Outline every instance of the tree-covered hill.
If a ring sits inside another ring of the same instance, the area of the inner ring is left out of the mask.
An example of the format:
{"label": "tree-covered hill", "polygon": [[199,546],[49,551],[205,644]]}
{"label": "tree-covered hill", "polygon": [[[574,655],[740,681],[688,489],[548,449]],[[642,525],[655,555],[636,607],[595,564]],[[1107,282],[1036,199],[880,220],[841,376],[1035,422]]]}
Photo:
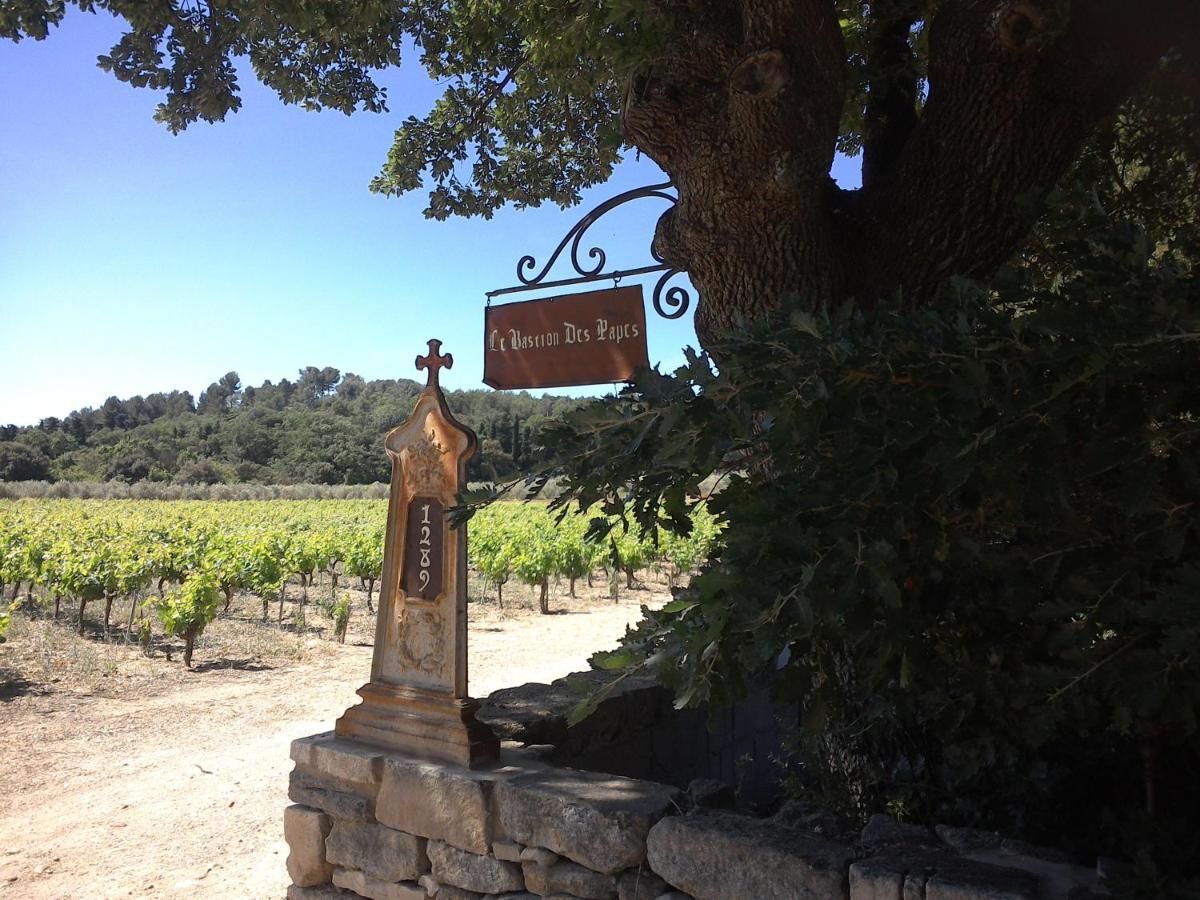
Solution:
{"label": "tree-covered hill", "polygon": [[[61,419],[50,417],[31,427],[0,426],[0,480],[139,481],[361,484],[388,480],[390,467],[382,446],[382,435],[408,417],[421,386],[409,379],[368,381],[351,373],[309,366],[296,379],[243,387],[236,372],[227,373],[195,398],[186,390],[107,400],[98,408],[82,408]],[[570,398],[470,390],[447,392],[456,416],[477,431],[482,449],[471,465],[470,477],[481,481],[525,471],[536,459],[530,437],[544,419],[578,403]]]}

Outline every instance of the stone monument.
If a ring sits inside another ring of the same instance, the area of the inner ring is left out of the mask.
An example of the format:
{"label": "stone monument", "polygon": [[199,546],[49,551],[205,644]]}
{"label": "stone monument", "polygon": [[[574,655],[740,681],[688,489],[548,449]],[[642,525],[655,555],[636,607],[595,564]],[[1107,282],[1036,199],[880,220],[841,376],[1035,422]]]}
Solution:
{"label": "stone monument", "polygon": [[474,718],[479,705],[467,695],[467,526],[451,529],[447,515],[466,479],[466,465],[478,446],[475,434],[451,415],[439,383],[439,369],[452,367],[453,356],[440,354],[441,341],[430,339],[428,355],[416,359],[417,370],[427,370],[427,382],[408,420],[385,436],[385,449],[392,461],[381,591],[370,681],[357,691],[363,702],[347,710],[335,725],[336,735],[421,758],[475,768],[496,760],[500,742],[488,727]]}

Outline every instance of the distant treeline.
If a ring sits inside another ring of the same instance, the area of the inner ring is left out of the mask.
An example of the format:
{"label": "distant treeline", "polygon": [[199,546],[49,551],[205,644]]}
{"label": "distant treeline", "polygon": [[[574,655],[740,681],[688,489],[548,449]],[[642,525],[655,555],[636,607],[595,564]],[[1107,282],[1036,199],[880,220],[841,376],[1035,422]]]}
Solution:
{"label": "distant treeline", "polygon": [[[35,481],[201,484],[364,485],[388,481],[391,468],[382,447],[383,434],[406,419],[422,386],[408,379],[368,381],[333,367],[301,369],[297,380],[242,387],[238,374],[230,371],[195,398],[187,390],[121,399],[112,396],[99,407],[78,410],[61,419],[49,417],[30,427],[0,426],[0,482]],[[532,438],[541,423],[578,404],[577,399],[479,390],[447,392],[453,413],[480,435],[480,450],[468,470],[471,481],[496,480],[527,472],[540,458]]]}

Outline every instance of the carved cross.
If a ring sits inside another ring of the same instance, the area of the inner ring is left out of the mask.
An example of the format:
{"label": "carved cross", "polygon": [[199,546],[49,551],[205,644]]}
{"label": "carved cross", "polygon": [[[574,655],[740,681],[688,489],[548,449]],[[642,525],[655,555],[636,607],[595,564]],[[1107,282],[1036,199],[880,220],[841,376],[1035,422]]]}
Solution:
{"label": "carved cross", "polygon": [[428,355],[416,357],[415,365],[418,370],[428,370],[426,388],[440,389],[438,371],[443,367],[450,369],[453,365],[453,354],[440,355],[441,340],[431,339],[427,342],[429,349]]}

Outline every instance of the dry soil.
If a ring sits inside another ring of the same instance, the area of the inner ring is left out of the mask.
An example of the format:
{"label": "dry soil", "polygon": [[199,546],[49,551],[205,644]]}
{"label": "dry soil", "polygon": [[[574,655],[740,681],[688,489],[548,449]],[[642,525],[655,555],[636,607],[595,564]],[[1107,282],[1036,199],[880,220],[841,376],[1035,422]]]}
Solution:
{"label": "dry soil", "polygon": [[[134,896],[209,898],[283,898],[287,882],[282,826],[292,739],[331,728],[369,674],[372,623],[364,613],[360,595],[348,642],[341,646],[328,639],[328,624],[309,606],[308,622],[296,631],[291,602],[283,631],[256,622],[254,598],[238,602],[233,618],[215,622],[197,650],[195,671],[183,672],[177,650],[168,663],[162,643],[149,659],[123,641],[115,630],[78,639],[65,624],[18,620],[0,654],[0,898],[120,898]],[[581,601],[555,597],[556,615],[537,615],[527,594],[507,590],[508,610],[473,602],[469,644],[471,692],[478,697],[505,686],[556,678],[584,668],[591,652],[611,646],[640,615],[639,604],[658,605],[668,599],[664,587],[624,593],[616,604],[600,592],[581,589]]]}

